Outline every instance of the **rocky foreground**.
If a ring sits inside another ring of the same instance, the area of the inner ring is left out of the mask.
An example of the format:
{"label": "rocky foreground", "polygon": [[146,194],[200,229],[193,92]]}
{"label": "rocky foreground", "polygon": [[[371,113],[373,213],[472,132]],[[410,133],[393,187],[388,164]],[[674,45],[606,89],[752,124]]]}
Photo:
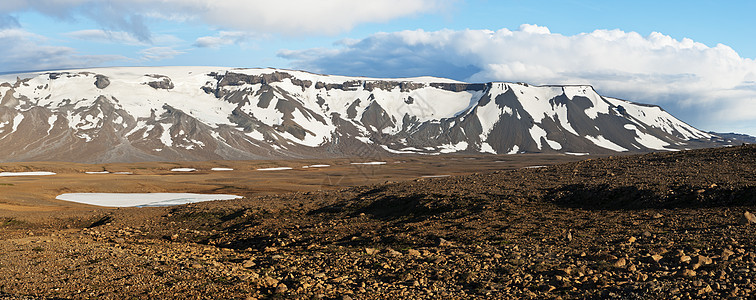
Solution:
{"label": "rocky foreground", "polygon": [[756,211],[756,145],[596,159],[547,167],[358,187],[336,191],[293,194],[161,208],[104,210],[83,216],[62,214],[53,220],[30,221],[17,219],[0,219],[0,297],[13,299],[84,298],[111,299],[133,298],[350,299],[505,299],[518,298],[607,299],[694,299],[751,298],[756,292],[756,218],[746,211]]}

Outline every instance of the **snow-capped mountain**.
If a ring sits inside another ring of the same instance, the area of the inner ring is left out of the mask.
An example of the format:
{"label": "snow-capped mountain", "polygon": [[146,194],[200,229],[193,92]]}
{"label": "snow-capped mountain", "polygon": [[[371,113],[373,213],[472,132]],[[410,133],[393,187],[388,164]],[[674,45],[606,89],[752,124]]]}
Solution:
{"label": "snow-capped mountain", "polygon": [[362,156],[379,154],[506,153],[544,152],[573,154],[682,149],[709,146],[724,142],[718,137],[699,130],[677,119],[657,106],[644,105],[598,95],[591,86],[532,86],[527,84],[498,82],[478,84],[429,77],[398,79],[380,79],[319,75],[304,72],[272,69],[243,69],[208,67],[155,67],[151,68],[105,68],[0,76],[0,161],[55,160],[85,162],[105,162],[179,160],[248,159]]}

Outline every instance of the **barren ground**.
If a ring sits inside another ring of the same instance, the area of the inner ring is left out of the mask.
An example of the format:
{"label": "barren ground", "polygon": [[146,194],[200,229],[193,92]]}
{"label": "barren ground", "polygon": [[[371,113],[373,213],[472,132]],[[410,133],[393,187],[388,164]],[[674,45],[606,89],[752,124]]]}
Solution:
{"label": "barren ground", "polygon": [[[453,156],[391,159],[383,166],[350,165],[354,160],[329,161],[330,168],[302,170],[301,166],[322,163],[315,161],[259,162],[223,162],[104,165],[108,171],[130,171],[135,175],[88,175],[82,171],[101,171],[103,166],[48,163],[1,164],[2,171],[52,171],[60,174],[52,177],[0,178],[0,275],[0,296],[7,298],[86,298],[109,299],[136,298],[364,299],[421,298],[439,299],[584,298],[652,299],[749,298],[756,292],[756,224],[742,226],[745,211],[756,211],[756,145],[739,147],[599,158],[538,168],[522,168],[580,159],[567,156]],[[107,209],[52,200],[60,192],[126,192],[211,192],[242,195],[247,198],[170,207]],[[168,171],[176,167],[193,167],[201,170],[187,175]],[[253,169],[291,165],[295,170],[261,172]],[[238,172],[209,172],[210,167],[232,167]],[[457,175],[446,178],[419,178],[425,175]]]}

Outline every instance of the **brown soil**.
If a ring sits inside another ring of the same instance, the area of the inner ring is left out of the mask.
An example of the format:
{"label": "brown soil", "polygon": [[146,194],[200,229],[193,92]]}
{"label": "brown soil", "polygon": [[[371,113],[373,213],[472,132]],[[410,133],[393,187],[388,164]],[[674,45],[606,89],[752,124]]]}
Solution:
{"label": "brown soil", "polygon": [[[236,194],[247,197],[295,192],[326,190],[355,186],[416,179],[423,176],[456,175],[512,169],[580,160],[581,156],[528,154],[515,156],[507,155],[466,155],[403,157],[375,157],[367,159],[262,161],[159,162],[102,164],[85,164],[54,162],[0,163],[0,172],[18,172],[39,171],[56,172],[55,176],[0,177],[0,217],[31,218],[47,217],[36,213],[24,214],[19,212],[60,211],[83,211],[102,210],[103,208],[55,200],[56,196],[64,193],[105,192],[118,193],[179,192]],[[273,171],[257,171],[258,168],[291,167],[293,170]],[[387,162],[385,165],[356,165],[351,163],[369,162],[373,161]],[[196,168],[197,172],[170,172],[175,168]],[[301,168],[317,164],[328,164],[328,168]],[[235,171],[211,171],[212,168],[231,168]],[[106,170],[112,174],[87,174],[84,172],[99,172]],[[128,175],[114,174],[119,172],[133,173]]]}
{"label": "brown soil", "polygon": [[[557,298],[568,299],[654,299],[747,298],[756,292],[756,225],[744,220],[744,212],[756,210],[756,145],[738,147],[601,158],[530,169],[512,165],[495,172],[495,160],[521,158],[512,156],[467,159],[463,157],[418,158],[419,164],[404,163],[405,170],[377,174],[368,185],[339,189],[336,183],[321,192],[301,180],[287,186],[286,177],[249,177],[253,184],[212,174],[173,175],[163,171],[144,174],[141,183],[157,190],[186,186],[185,191],[213,191],[243,194],[246,199],[157,208],[97,209],[50,200],[6,201],[6,205],[61,207],[53,212],[3,212],[1,227],[0,295],[10,298],[83,298],[116,299],[126,298],[391,299],[397,298],[464,299]],[[440,175],[479,163],[480,173],[442,178],[416,178],[420,175]],[[295,193],[257,196],[259,184],[274,185]],[[95,184],[76,181],[81,175],[56,175],[78,189]],[[49,196],[62,190],[51,185],[32,192]],[[8,186],[0,186],[1,191],[31,183],[17,178]],[[328,170],[296,170],[304,175],[310,172],[340,172],[335,168]],[[246,176],[255,176],[251,166],[261,162],[247,162],[246,169]],[[438,167],[440,163],[454,165],[457,169]],[[228,180],[235,184],[221,190]],[[376,168],[394,168],[390,163]]]}

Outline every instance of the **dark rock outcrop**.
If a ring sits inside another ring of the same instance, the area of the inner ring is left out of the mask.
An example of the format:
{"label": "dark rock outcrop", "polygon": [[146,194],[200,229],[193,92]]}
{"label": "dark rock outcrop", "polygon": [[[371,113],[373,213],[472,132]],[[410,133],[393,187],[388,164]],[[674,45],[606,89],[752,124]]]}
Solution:
{"label": "dark rock outcrop", "polygon": [[110,81],[107,76],[101,75],[96,75],[95,78],[96,78],[95,85],[98,89],[103,89],[107,88],[110,84]]}

